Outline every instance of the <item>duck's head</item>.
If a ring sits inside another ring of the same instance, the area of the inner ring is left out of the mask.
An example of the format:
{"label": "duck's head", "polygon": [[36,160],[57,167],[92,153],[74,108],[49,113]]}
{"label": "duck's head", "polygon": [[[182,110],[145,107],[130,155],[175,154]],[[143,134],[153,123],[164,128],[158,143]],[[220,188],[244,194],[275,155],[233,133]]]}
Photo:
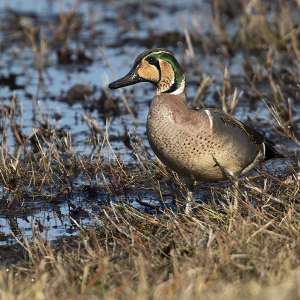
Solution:
{"label": "duck's head", "polygon": [[172,52],[161,48],[147,50],[140,54],[136,59],[132,69],[130,71],[126,76],[109,84],[109,89],[116,89],[142,82],[151,82],[157,86],[157,90],[156,94],[168,94],[179,95],[185,93],[185,76],[181,67]]}

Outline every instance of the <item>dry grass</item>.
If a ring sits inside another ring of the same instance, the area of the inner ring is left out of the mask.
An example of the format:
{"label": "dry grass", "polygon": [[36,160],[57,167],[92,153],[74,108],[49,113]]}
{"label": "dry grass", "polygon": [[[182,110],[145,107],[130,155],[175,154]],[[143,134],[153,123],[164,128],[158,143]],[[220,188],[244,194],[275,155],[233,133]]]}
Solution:
{"label": "dry grass", "polygon": [[[260,299],[267,296],[276,299],[297,299],[299,277],[298,268],[300,256],[299,239],[300,226],[299,179],[296,155],[288,158],[283,181],[261,170],[257,178],[248,178],[240,181],[240,195],[226,185],[212,186],[211,191],[204,202],[198,200],[194,205],[193,215],[189,216],[183,215],[184,197],[176,198],[177,211],[165,206],[157,213],[148,214],[136,209],[120,197],[119,202],[103,204],[98,215],[89,214],[99,223],[99,228],[83,228],[78,225],[81,232],[79,236],[56,246],[42,237],[37,228],[32,229],[33,237],[30,242],[26,237],[15,237],[25,252],[25,262],[1,270],[0,281],[1,298],[12,299],[196,299],[203,297],[207,299],[246,299]],[[4,129],[1,151],[1,176],[6,189],[1,200],[8,210],[17,208],[25,201],[44,198],[51,202],[72,196],[72,179],[82,173],[96,189],[115,194],[124,187],[137,191],[150,188],[164,194],[161,185],[157,185],[157,177],[173,181],[175,185],[182,185],[178,178],[172,176],[166,169],[150,159],[142,144],[131,142],[138,162],[135,166],[127,164],[114,152],[110,142],[108,132],[100,134],[94,120],[86,118],[86,122],[91,122],[92,148],[96,149],[88,156],[79,155],[72,151],[71,134],[59,138],[59,133],[50,125],[45,115],[40,115],[40,128],[36,129],[31,147],[28,138],[20,130],[17,107],[13,100],[12,105],[17,108],[14,114],[10,114],[7,108],[3,107],[2,125]],[[10,153],[7,140],[8,131],[13,131],[18,150]],[[281,118],[274,108],[280,131],[293,140],[295,136],[290,135]],[[39,151],[33,153],[35,146]]]}
{"label": "dry grass", "polygon": [[101,227],[96,230],[83,231],[75,246],[66,245],[54,250],[52,245],[41,238],[39,233],[35,233],[33,243],[23,242],[28,255],[28,263],[20,266],[13,266],[7,271],[3,270],[0,277],[1,297],[7,299],[144,299],[198,299],[202,296],[206,299],[261,299],[272,296],[272,299],[298,299],[299,279],[299,212],[291,206],[286,212],[272,214],[253,208],[253,213],[247,211],[247,216],[241,211],[235,211],[229,206],[225,206],[222,212],[208,208],[199,210],[191,217],[175,215],[170,211],[165,211],[162,217],[149,216],[130,208],[113,206],[106,208],[103,218],[98,216]]}

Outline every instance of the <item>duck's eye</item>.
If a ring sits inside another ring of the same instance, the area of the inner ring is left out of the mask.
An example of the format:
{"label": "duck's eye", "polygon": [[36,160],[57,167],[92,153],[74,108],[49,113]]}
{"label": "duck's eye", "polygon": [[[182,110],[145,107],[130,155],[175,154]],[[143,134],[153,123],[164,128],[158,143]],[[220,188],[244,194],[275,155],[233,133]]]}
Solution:
{"label": "duck's eye", "polygon": [[146,60],[150,63],[153,63],[157,60],[153,57],[150,57]]}

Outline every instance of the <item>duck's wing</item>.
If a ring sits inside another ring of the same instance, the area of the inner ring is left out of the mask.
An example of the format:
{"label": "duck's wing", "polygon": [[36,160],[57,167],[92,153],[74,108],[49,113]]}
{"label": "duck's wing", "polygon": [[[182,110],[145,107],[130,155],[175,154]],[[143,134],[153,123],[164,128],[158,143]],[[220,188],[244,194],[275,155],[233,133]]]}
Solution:
{"label": "duck's wing", "polygon": [[214,118],[219,118],[224,124],[238,128],[247,134],[248,137],[250,142],[253,142],[258,145],[263,145],[264,147],[264,157],[265,157],[264,161],[274,158],[285,158],[285,156],[278,152],[274,147],[276,144],[272,141],[268,139],[262,134],[257,131],[251,127],[239,121],[227,113],[218,109],[209,109],[210,112]]}

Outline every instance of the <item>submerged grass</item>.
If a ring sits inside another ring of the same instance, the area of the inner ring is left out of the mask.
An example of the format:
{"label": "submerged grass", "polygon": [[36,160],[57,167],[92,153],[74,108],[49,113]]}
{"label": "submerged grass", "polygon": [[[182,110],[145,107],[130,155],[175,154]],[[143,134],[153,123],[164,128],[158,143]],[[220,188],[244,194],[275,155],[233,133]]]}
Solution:
{"label": "submerged grass", "polygon": [[[50,238],[43,237],[38,226],[32,226],[32,238],[11,231],[24,254],[20,263],[0,268],[0,299],[227,299],[299,299],[300,274],[299,270],[300,248],[299,156],[295,108],[290,104],[298,102],[298,83],[299,54],[297,39],[298,31],[292,25],[292,17],[287,19],[294,4],[285,5],[281,0],[272,12],[279,18],[269,18],[270,11],[262,1],[231,0],[225,2],[214,0],[212,7],[214,14],[214,34],[218,36],[218,45],[225,57],[230,58],[232,49],[262,50],[266,44],[268,49],[253,62],[245,50],[244,76],[247,83],[248,100],[259,97],[263,100],[265,94],[259,90],[268,86],[270,95],[267,105],[274,119],[271,123],[277,134],[293,143],[294,150],[281,148],[287,157],[280,173],[258,168],[259,175],[239,180],[238,192],[227,183],[200,185],[205,191],[193,205],[193,213],[189,216],[183,214],[185,203],[182,195],[174,195],[174,205],[166,205],[164,201],[165,191],[174,185],[180,190],[184,185],[177,176],[165,168],[159,161],[153,160],[139,137],[124,136],[124,141],[133,149],[131,161],[124,161],[112,146],[107,126],[105,131],[98,127],[97,121],[84,112],[82,118],[89,128],[89,154],[81,154],[74,152],[71,131],[57,130],[47,115],[42,114],[37,103],[34,114],[38,114],[38,125],[29,137],[23,131],[23,109],[14,96],[9,106],[1,104],[0,182],[3,186],[0,205],[2,210],[12,213],[25,208],[24,203],[42,199],[51,204],[60,201],[72,202],[72,196],[76,191],[72,183],[75,178],[84,178],[91,193],[101,192],[115,196],[117,201],[106,201],[99,209],[99,213],[87,213],[99,225],[94,227],[82,227],[75,218],[70,217],[80,233],[61,242],[51,242]],[[196,59],[194,40],[186,28],[187,53],[183,57],[183,61],[190,60],[201,83],[192,105],[205,107],[203,100],[208,86],[214,82],[210,77],[203,78]],[[218,95],[223,109],[232,113],[243,96],[238,91],[234,80],[225,66],[224,80]],[[67,14],[61,15],[58,30],[51,22],[50,27],[56,40],[63,40],[63,49],[67,49],[73,32],[78,26],[71,22],[73,13],[81,1],[76,1]],[[35,66],[42,82],[45,49],[51,41],[35,37],[36,30],[31,27],[25,33],[33,49]],[[142,198],[135,201],[146,209],[138,209],[132,206],[130,197],[121,197],[130,189],[136,191],[152,189],[158,196],[153,203],[144,203]],[[235,38],[229,35],[224,21],[237,15],[237,9],[241,12],[241,26]],[[201,39],[204,52],[210,56],[211,42],[203,33],[200,23],[195,18],[193,23]],[[295,64],[291,67],[287,64],[284,70],[277,66],[286,58]],[[9,134],[14,136],[15,146],[9,145]]]}

